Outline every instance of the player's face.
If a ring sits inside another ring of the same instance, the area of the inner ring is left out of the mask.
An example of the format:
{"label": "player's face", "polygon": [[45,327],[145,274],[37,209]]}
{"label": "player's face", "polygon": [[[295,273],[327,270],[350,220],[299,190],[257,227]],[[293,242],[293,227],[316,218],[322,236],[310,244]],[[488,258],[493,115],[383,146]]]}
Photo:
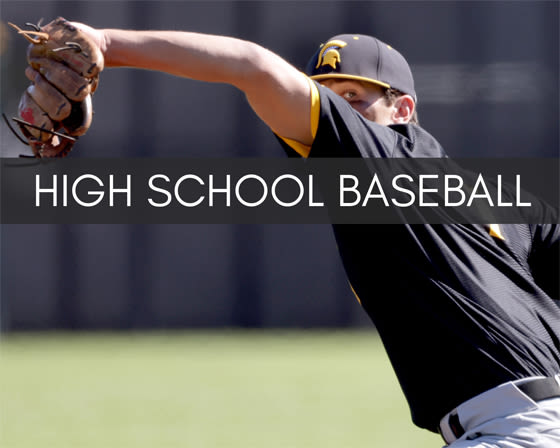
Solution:
{"label": "player's face", "polygon": [[383,125],[388,125],[393,123],[392,117],[393,109],[386,101],[384,95],[384,91],[382,87],[374,84],[355,80],[350,80],[335,78],[320,81],[321,84],[327,87],[346,100],[357,111],[367,119]]}

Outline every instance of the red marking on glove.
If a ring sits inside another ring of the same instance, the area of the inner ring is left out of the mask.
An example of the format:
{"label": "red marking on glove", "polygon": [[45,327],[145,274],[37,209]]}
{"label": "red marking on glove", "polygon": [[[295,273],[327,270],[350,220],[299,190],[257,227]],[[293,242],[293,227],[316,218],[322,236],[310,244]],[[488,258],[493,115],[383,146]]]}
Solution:
{"label": "red marking on glove", "polygon": [[31,108],[26,108],[21,111],[21,115],[22,119],[28,122],[28,123],[35,124],[34,121],[33,112]]}

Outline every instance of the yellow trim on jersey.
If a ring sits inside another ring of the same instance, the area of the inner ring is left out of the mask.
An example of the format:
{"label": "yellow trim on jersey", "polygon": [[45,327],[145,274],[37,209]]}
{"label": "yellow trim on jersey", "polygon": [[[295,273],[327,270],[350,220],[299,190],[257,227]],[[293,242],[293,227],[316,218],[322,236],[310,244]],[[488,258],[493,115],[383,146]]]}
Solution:
{"label": "yellow trim on jersey", "polygon": [[[306,77],[310,86],[310,127],[312,138],[315,139],[317,133],[320,111],[320,100],[318,88],[314,82],[308,77]],[[312,146],[305,145],[297,141],[279,136],[282,140],[304,158],[308,158]]]}
{"label": "yellow trim on jersey", "polygon": [[391,88],[390,84],[377,80],[370,78],[360,76],[343,74],[335,73],[330,73],[328,74],[314,75],[309,78],[316,80],[335,78],[348,79],[368,82],[387,88]]}
{"label": "yellow trim on jersey", "polygon": [[489,224],[489,232],[490,236],[503,240],[505,240],[505,238],[501,232],[501,230],[499,224]]}
{"label": "yellow trim on jersey", "polygon": [[310,122],[311,128],[311,132],[313,139],[315,139],[317,132],[319,122],[320,110],[320,98],[318,89],[316,84],[309,78],[307,78],[310,85],[311,101]]}
{"label": "yellow trim on jersey", "polygon": [[300,155],[306,159],[309,155],[312,146],[308,146],[301,143],[297,141],[279,136],[280,138]]}
{"label": "yellow trim on jersey", "polygon": [[349,283],[351,289],[355,297],[359,303],[361,306],[362,304],[361,299],[359,297],[351,284]]}

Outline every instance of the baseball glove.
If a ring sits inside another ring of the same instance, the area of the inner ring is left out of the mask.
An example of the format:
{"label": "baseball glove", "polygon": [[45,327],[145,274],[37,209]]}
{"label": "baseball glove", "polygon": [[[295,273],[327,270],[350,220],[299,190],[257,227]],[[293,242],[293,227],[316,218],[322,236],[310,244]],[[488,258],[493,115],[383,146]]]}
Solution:
{"label": "baseball glove", "polygon": [[30,146],[35,157],[45,158],[56,157],[64,157],[70,152],[78,137],[86,133],[91,124],[93,114],[91,96],[98,84],[99,75],[104,66],[103,54],[97,44],[79,29],[60,17],[44,26],[28,24],[33,30],[23,30],[10,23],[22,35],[30,42],[27,52],[28,66],[25,71],[25,75],[32,83],[22,95],[18,108],[19,118],[14,118],[24,136],[21,140]]}

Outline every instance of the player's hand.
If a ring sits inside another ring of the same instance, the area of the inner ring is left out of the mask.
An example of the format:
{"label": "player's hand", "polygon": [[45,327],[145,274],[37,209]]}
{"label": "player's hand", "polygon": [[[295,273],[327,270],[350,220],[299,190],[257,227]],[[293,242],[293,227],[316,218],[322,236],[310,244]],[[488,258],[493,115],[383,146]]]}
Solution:
{"label": "player's hand", "polygon": [[78,22],[69,22],[81,31],[93,41],[100,49],[104,56],[107,50],[107,38],[106,34],[103,30],[97,29],[85,24]]}
{"label": "player's hand", "polygon": [[23,136],[17,138],[30,146],[35,157],[64,157],[70,152],[78,137],[86,133],[91,124],[93,114],[91,96],[97,87],[99,76],[104,67],[104,59],[102,46],[106,46],[104,33],[83,24],[70,23],[61,16],[45,25],[37,24],[25,24],[31,29],[22,29],[18,26],[10,23],[13,28],[30,43],[27,49],[28,66],[24,74],[32,83],[22,95],[18,108],[19,118],[13,119],[19,126]]}

